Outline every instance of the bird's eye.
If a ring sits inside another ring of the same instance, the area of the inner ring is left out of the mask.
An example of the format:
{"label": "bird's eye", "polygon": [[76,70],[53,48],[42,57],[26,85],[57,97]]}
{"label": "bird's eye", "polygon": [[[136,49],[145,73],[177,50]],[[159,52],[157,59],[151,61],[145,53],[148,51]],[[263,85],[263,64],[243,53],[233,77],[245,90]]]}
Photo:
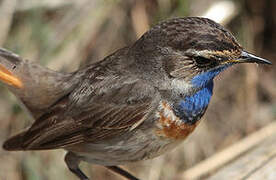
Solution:
{"label": "bird's eye", "polygon": [[197,56],[196,58],[195,56],[195,60],[198,65],[206,65],[210,64],[211,60],[207,58],[201,56]]}

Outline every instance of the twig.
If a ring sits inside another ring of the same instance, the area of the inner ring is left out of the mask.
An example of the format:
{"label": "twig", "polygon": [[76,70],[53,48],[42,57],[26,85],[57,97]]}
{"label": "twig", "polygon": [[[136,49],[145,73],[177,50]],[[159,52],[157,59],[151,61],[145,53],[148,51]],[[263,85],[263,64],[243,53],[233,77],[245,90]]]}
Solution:
{"label": "twig", "polygon": [[0,20],[1,24],[0,29],[0,45],[1,47],[4,43],[6,39],[9,32],[9,31],[13,16],[17,2],[17,0],[2,0],[1,4],[0,5]]}
{"label": "twig", "polygon": [[274,122],[260,130],[245,138],[237,143],[226,149],[203,161],[197,165],[185,171],[180,177],[191,180],[192,179],[198,179],[201,177],[205,176],[211,172],[216,170],[220,168],[232,160],[236,158],[242,154],[248,151],[255,146],[271,135],[275,134],[276,130],[276,122]]}

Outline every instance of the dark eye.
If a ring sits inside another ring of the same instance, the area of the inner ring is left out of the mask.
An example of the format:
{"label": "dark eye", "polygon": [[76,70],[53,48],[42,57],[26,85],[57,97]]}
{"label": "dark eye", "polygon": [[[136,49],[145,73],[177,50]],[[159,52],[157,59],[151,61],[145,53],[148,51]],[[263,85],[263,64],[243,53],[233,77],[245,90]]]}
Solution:
{"label": "dark eye", "polygon": [[197,64],[200,65],[207,65],[211,63],[211,60],[204,57],[198,56],[194,58]]}

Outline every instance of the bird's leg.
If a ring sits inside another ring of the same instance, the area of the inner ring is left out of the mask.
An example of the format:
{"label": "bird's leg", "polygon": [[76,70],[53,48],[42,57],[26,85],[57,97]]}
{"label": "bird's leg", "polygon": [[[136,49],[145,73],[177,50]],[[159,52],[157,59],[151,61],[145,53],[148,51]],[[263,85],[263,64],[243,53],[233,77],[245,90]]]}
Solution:
{"label": "bird's leg", "polygon": [[75,153],[69,152],[68,152],[65,157],[65,161],[69,170],[77,176],[78,176],[80,180],[89,180],[89,178],[81,171],[79,167],[80,161],[79,157],[74,154]]}
{"label": "bird's leg", "polygon": [[134,176],[121,168],[117,166],[105,166],[105,167],[118,174],[119,174],[124,177],[128,179],[129,180],[140,180]]}

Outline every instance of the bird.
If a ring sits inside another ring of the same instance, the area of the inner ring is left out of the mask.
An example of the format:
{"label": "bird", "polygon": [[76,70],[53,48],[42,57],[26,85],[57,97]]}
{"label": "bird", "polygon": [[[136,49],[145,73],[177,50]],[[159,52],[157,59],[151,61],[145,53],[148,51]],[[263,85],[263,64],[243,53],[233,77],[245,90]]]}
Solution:
{"label": "bird", "polygon": [[34,123],[27,129],[13,136],[4,142],[3,149],[10,151],[45,150],[60,149],[66,149],[65,162],[71,172],[81,180],[89,180],[79,167],[81,161],[104,166],[130,180],[139,179],[118,165],[154,158],[174,148],[182,142],[192,133],[199,123],[209,104],[213,94],[214,78],[224,70],[236,64],[246,63],[271,64],[271,62],[246,51],[226,28],[210,19],[201,17],[176,17],[159,22],[146,32],[134,43],[116,51],[99,62],[88,65],[70,73],[59,72],[51,70],[36,63],[25,60],[19,56],[5,49],[0,48],[0,79],[21,101],[24,106],[35,119]]}

